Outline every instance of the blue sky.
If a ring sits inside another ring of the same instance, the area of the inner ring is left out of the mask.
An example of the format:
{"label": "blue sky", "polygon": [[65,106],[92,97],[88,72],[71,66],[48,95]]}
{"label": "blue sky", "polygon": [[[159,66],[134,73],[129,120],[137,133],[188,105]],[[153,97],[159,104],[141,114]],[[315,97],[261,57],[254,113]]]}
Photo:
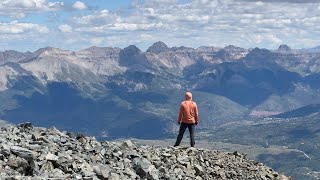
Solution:
{"label": "blue sky", "polygon": [[19,51],[34,51],[39,48],[49,46],[72,50],[78,50],[93,46],[110,46],[122,48],[133,44],[144,50],[157,41],[163,41],[169,46],[189,46],[195,48],[201,46],[211,46],[222,47],[230,44],[247,48],[257,47],[275,49],[281,44],[287,44],[293,48],[308,48],[320,45],[320,2],[316,0],[196,0],[66,0],[1,0],[0,5],[0,51],[11,49]]}

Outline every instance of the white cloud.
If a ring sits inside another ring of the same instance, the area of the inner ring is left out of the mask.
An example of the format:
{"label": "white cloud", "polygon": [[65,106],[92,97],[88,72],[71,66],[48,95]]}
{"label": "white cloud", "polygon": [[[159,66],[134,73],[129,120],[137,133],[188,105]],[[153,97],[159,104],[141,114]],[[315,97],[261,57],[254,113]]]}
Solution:
{"label": "white cloud", "polygon": [[[79,46],[85,47],[94,44],[123,47],[132,44],[136,44],[142,48],[146,48],[154,42],[160,40],[166,42],[170,46],[191,46],[195,47],[203,45],[215,45],[222,46],[231,44],[243,47],[255,47],[276,48],[282,43],[288,43],[288,45],[294,45],[300,48],[319,45],[320,39],[320,10],[319,12],[320,3],[296,3],[301,0],[293,0],[290,2],[285,2],[291,0],[281,0],[281,4],[273,0],[191,0],[181,3],[177,0],[133,0],[129,7],[122,6],[115,10],[110,10],[97,7],[85,12],[77,11],[72,12],[73,17],[67,18],[63,17],[64,21],[58,25],[55,32],[50,33],[50,38],[55,37],[55,42],[60,42],[57,44],[69,48],[75,48]],[[22,18],[32,12],[50,11],[63,9],[63,0],[19,0],[19,3],[12,0],[0,0],[0,16],[4,13],[13,13],[10,15]],[[83,9],[91,4],[81,4],[83,1],[78,1],[74,4],[74,9]],[[36,31],[16,28],[13,32],[20,33],[18,32]],[[0,34],[6,30],[0,30]],[[7,29],[6,32],[11,31]]]}
{"label": "white cloud", "polygon": [[4,10],[6,9],[27,10],[33,10],[44,11],[57,10],[61,9],[61,7],[65,4],[62,2],[53,2],[45,0],[2,0],[4,1],[0,2],[0,8]]}
{"label": "white cloud", "polygon": [[273,48],[284,42],[295,44],[302,44],[297,42],[304,37],[314,35],[320,28],[316,28],[320,21],[320,13],[318,9],[320,3],[314,4],[304,4],[284,2],[280,3],[262,1],[216,0],[192,0],[187,3],[182,4],[175,0],[147,0],[143,1],[132,1],[132,6],[126,9],[124,8],[116,11],[106,10],[98,10],[86,15],[73,17],[69,25],[73,27],[73,31],[81,34],[85,34],[88,38],[110,37],[117,37],[114,46],[124,46],[131,42],[141,43],[137,37],[142,37],[141,34],[152,34],[152,38],[140,38],[145,40],[144,44],[152,44],[154,40],[168,41],[173,45],[198,46],[202,45],[215,44],[227,45],[230,44],[247,47],[251,47],[260,46],[268,48]]}
{"label": "white cloud", "polygon": [[3,0],[1,1],[0,2],[0,15],[4,16],[8,16],[16,18],[23,18],[29,13],[36,12],[40,12],[57,11],[62,9],[65,3],[57,1],[53,2],[46,0]]}
{"label": "white cloud", "polygon": [[75,9],[79,10],[83,10],[88,8],[87,7],[86,4],[80,1],[76,1],[73,5],[72,7]]}
{"label": "white cloud", "polygon": [[7,34],[19,34],[32,32],[41,33],[48,33],[49,31],[49,29],[45,26],[36,24],[28,23],[20,23],[16,21],[14,21],[10,23],[0,23],[0,33]]}
{"label": "white cloud", "polygon": [[267,35],[266,38],[270,40],[273,44],[282,44],[282,40],[278,37],[274,35]]}
{"label": "white cloud", "polygon": [[91,44],[96,45],[100,45],[104,40],[105,42],[105,38],[101,37],[96,37],[98,38],[90,38],[90,40],[89,40]]}
{"label": "white cloud", "polygon": [[122,19],[118,14],[111,12],[110,12],[107,10],[103,10],[101,11],[95,12],[92,14],[84,16],[76,17],[74,17],[72,21],[76,24],[81,26],[82,25],[94,27],[97,26],[109,24],[122,21]]}
{"label": "white cloud", "polygon": [[24,13],[15,13],[14,16],[15,18],[20,19],[27,17],[26,16],[26,14]]}
{"label": "white cloud", "polygon": [[72,27],[66,24],[61,24],[63,25],[59,25],[58,28],[61,32],[68,33],[72,32]]}
{"label": "white cloud", "polygon": [[259,34],[257,35],[253,35],[252,40],[252,42],[257,44],[264,43],[270,43],[276,45],[277,45],[282,43],[282,40],[276,36],[272,34],[265,34],[261,35]]}

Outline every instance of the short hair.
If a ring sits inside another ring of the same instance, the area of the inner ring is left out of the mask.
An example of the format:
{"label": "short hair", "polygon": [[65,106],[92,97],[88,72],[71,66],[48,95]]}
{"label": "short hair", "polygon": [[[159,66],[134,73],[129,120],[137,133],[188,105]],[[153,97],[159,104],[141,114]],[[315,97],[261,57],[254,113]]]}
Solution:
{"label": "short hair", "polygon": [[185,97],[192,99],[192,93],[189,91],[188,91],[185,93]]}

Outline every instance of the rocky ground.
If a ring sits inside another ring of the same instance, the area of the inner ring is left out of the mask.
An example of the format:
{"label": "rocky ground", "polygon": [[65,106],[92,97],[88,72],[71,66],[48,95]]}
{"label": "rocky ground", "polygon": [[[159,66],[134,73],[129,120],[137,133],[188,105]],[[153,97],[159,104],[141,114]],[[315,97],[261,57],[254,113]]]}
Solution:
{"label": "rocky ground", "polygon": [[2,126],[0,132],[0,175],[1,179],[108,179],[112,180],[125,179],[191,179],[235,179],[256,180],[260,179],[264,180],[269,179],[285,180],[290,179],[285,176],[278,173],[260,163],[247,159],[245,155],[237,152],[227,153],[200,148],[178,147],[162,147],[164,148],[136,144],[128,140],[120,142],[99,142],[93,137],[86,137],[80,134],[75,135],[67,132],[61,132],[54,127],[49,129],[38,127],[34,127],[29,123],[25,123],[17,126],[10,125]]}

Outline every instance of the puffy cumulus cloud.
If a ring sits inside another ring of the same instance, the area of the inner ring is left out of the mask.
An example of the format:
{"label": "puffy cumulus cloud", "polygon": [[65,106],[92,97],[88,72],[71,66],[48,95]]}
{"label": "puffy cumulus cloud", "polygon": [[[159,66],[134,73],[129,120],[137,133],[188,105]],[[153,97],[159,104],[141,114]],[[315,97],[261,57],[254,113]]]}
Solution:
{"label": "puffy cumulus cloud", "polygon": [[248,38],[249,41],[255,44],[268,43],[277,44],[281,44],[282,42],[282,40],[275,35],[273,34],[264,34],[262,35],[258,34],[256,35],[252,35],[242,36],[242,38]]}
{"label": "puffy cumulus cloud", "polygon": [[72,22],[80,26],[84,25],[85,26],[89,26],[96,27],[122,21],[122,17],[116,13],[108,11],[109,10],[102,10],[100,11],[94,12],[94,13],[89,15],[77,17],[73,17]]}
{"label": "puffy cumulus cloud", "polygon": [[80,10],[82,10],[87,9],[87,5],[84,3],[80,1],[76,1],[73,5],[72,7],[75,9]]}
{"label": "puffy cumulus cloud", "polygon": [[47,33],[49,32],[49,28],[48,30],[47,26],[35,24],[29,23],[20,23],[16,21],[12,21],[14,22],[6,23],[0,23],[0,33],[3,34],[24,34],[32,32],[37,33]]}
{"label": "puffy cumulus cloud", "polygon": [[137,0],[132,0],[131,3],[132,6],[137,8],[142,7],[161,7],[163,8],[175,5],[178,5],[178,0],[147,0],[143,1]]}
{"label": "puffy cumulus cloud", "polygon": [[[57,27],[57,33],[51,35],[59,45],[68,49],[96,45],[115,46],[124,47],[130,44],[135,44],[142,48],[146,48],[155,42],[160,40],[165,42],[170,46],[190,46],[195,47],[203,45],[208,45],[223,46],[231,44],[243,47],[261,47],[275,49],[282,43],[286,43],[293,47],[302,48],[319,45],[320,39],[320,10],[319,12],[320,3],[311,2],[302,4],[288,0],[280,0],[282,3],[276,3],[270,0],[263,1],[249,0],[191,0],[182,2],[177,0],[132,0],[128,7],[120,7],[116,10],[98,9],[81,13],[77,12],[71,17]],[[42,0],[44,3],[49,1]],[[31,5],[24,4],[26,7]]]}
{"label": "puffy cumulus cloud", "polygon": [[80,32],[84,32],[103,33],[110,31],[137,31],[137,30],[141,31],[154,29],[163,27],[163,24],[159,23],[158,24],[150,23],[145,24],[141,23],[142,24],[126,23],[115,23],[113,24],[96,27],[88,27],[76,28],[76,31]]}
{"label": "puffy cumulus cloud", "polygon": [[108,31],[146,31],[169,30],[178,29],[181,25],[187,28],[193,25],[198,24],[203,24],[208,23],[210,17],[204,14],[200,15],[196,13],[193,14],[188,12],[191,8],[181,8],[177,1],[162,0],[158,1],[152,0],[148,0],[143,2],[140,1],[134,5],[132,10],[130,7],[130,9],[118,11],[114,11],[104,10],[98,11],[86,16],[74,17],[72,21],[74,25],[78,31],[84,31],[88,32],[90,29],[94,32],[103,32],[108,33]]}
{"label": "puffy cumulus cloud", "polygon": [[72,27],[66,24],[61,24],[63,25],[59,25],[58,28],[61,32],[68,33],[72,32]]}
{"label": "puffy cumulus cloud", "polygon": [[0,7],[4,9],[4,8],[15,9],[22,9],[29,10],[27,9],[34,10],[44,11],[55,10],[59,9],[65,4],[62,2],[52,2],[45,0],[2,0],[4,1],[0,2]]}
{"label": "puffy cumulus cloud", "polygon": [[26,16],[26,14],[33,12],[40,12],[55,11],[60,10],[63,8],[64,4],[65,3],[56,1],[54,2],[46,0],[4,0],[0,1],[0,15],[4,16],[8,16],[16,18],[22,18]]}

